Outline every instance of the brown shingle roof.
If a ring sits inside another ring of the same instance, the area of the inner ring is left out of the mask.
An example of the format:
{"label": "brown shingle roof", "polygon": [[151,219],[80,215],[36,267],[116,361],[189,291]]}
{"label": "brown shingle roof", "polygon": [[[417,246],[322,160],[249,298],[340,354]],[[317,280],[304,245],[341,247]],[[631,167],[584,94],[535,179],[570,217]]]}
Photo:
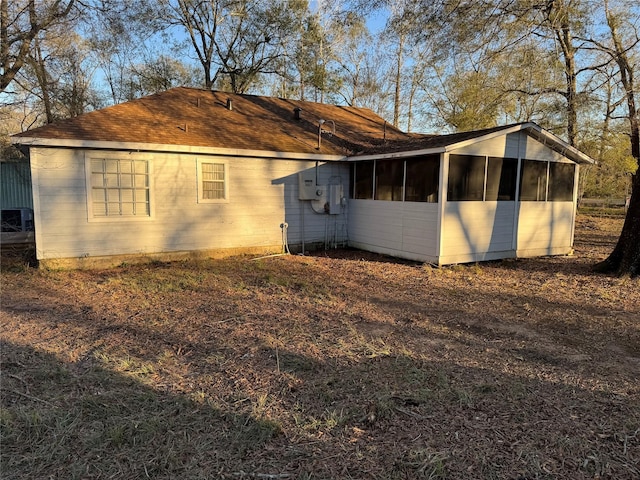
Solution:
{"label": "brown shingle roof", "polygon": [[[310,154],[349,156],[388,154],[443,148],[497,132],[521,129],[572,160],[581,163],[594,163],[592,159],[533,123],[525,123],[446,135],[409,134],[402,132],[368,109],[249,95],[242,95],[183,87],[178,88],[92,112],[15,135],[12,140],[19,145],[21,137],[37,145],[37,140],[52,140],[64,146],[64,141],[116,142],[142,144],[165,145]],[[322,134],[321,149],[317,149],[319,120],[325,120],[324,130],[332,130],[335,122],[335,134]],[[294,119],[294,109],[300,109],[300,120]],[[227,108],[228,99],[232,104],[232,109]]]}
{"label": "brown shingle roof", "polygon": [[[241,95],[183,87],[178,88],[99,110],[22,133],[13,137],[115,142],[127,142],[289,152],[317,154],[353,155],[387,143],[400,143],[414,137],[391,126],[370,110],[366,109],[250,95]],[[322,135],[321,147],[318,151],[318,123],[320,119],[327,121],[324,126],[329,131],[335,122],[335,135]],[[301,120],[294,119],[294,108],[301,108]],[[232,110],[226,108],[228,99],[232,102]]]}

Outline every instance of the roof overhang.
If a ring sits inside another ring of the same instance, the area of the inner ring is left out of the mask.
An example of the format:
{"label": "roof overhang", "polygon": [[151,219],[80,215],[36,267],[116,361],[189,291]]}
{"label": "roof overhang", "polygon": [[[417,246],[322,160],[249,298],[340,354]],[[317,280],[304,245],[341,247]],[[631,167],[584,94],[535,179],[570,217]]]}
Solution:
{"label": "roof overhang", "polygon": [[543,129],[533,122],[522,125],[526,126],[527,134],[549,147],[573,161],[582,164],[597,164],[596,160],[570,145],[560,138],[548,131]]}
{"label": "roof overhang", "polygon": [[505,127],[505,128],[462,141],[452,143],[438,147],[367,155],[362,155],[348,158],[349,161],[354,161],[386,159],[403,158],[433,154],[438,154],[456,150],[469,145],[494,138],[522,131],[529,135],[533,138],[576,163],[587,164],[596,164],[595,160],[565,142],[561,139],[532,122],[528,122]]}
{"label": "roof overhang", "polygon": [[158,144],[131,142],[112,142],[85,140],[58,139],[20,136],[10,138],[13,144],[29,147],[72,148],[99,150],[107,150],[168,153],[210,155],[261,158],[273,158],[294,160],[339,161],[347,159],[344,155],[336,155],[290,152],[267,151],[262,150],[235,149],[184,145]]}

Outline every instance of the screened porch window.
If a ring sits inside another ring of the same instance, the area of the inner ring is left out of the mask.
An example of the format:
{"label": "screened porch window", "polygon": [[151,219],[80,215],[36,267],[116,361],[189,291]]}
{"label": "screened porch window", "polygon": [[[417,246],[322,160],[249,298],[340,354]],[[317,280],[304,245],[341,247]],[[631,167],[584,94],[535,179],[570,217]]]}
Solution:
{"label": "screened porch window", "polygon": [[362,162],[358,162],[353,164],[354,185],[353,198],[358,199],[373,199],[374,161],[364,161]]}
{"label": "screened porch window", "polygon": [[353,163],[351,171],[353,188],[351,192],[351,198],[358,199],[373,199],[377,200],[438,203],[439,187],[440,154],[410,158],[405,160],[400,159],[388,160],[365,161]]}
{"label": "screened porch window", "polygon": [[515,201],[516,196],[517,172],[518,160],[511,158],[489,157],[487,165],[487,175],[485,200],[490,201]]}
{"label": "screened porch window", "polygon": [[486,158],[481,156],[461,155],[449,155],[449,170],[447,199],[450,201],[482,201],[484,196],[485,168]]}
{"label": "screened porch window", "polygon": [[567,163],[563,163],[551,162],[549,169],[549,188],[548,201],[573,201],[574,184],[575,174],[575,165]]}
{"label": "screened porch window", "polygon": [[438,203],[439,172],[440,160],[440,155],[433,155],[433,156],[415,159],[406,160],[405,201],[416,202]]}
{"label": "screened porch window", "polygon": [[520,181],[520,201],[546,201],[547,182],[548,162],[544,161],[523,160],[522,165],[522,169]]}
{"label": "screened porch window", "polygon": [[402,160],[383,160],[376,162],[375,171],[375,188],[374,197],[376,200],[399,201],[403,200],[404,163]]}

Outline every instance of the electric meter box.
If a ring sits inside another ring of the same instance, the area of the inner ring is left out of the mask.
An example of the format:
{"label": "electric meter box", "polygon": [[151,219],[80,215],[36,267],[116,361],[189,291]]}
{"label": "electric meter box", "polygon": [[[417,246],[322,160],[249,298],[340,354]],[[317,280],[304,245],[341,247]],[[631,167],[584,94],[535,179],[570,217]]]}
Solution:
{"label": "electric meter box", "polygon": [[324,197],[326,193],[326,186],[322,185],[316,185],[316,170],[312,169],[298,173],[299,187],[299,200],[318,200]]}

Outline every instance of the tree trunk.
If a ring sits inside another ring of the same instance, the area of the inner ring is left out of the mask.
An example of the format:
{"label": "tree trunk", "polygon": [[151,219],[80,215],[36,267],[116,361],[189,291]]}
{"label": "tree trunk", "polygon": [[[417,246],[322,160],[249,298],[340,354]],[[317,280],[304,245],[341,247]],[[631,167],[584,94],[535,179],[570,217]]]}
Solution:
{"label": "tree trunk", "polygon": [[635,91],[634,68],[627,55],[628,50],[624,48],[617,31],[615,18],[609,13],[607,1],[605,5],[607,16],[607,22],[610,29],[613,48],[607,51],[618,65],[621,84],[624,89],[628,110],[628,118],[630,129],[631,153],[638,164],[639,170],[632,176],[632,188],[631,197],[621,235],[615,248],[608,258],[594,266],[595,271],[635,276],[640,275],[640,120],[635,101]]}
{"label": "tree trunk", "polygon": [[46,120],[47,124],[53,123],[54,119],[50,94],[50,87],[49,76],[47,72],[44,59],[43,59],[39,41],[37,37],[34,40],[34,55],[31,59],[33,63],[33,67],[41,90],[41,97],[46,116]]}
{"label": "tree trunk", "polygon": [[400,113],[400,103],[401,85],[402,63],[402,56],[403,50],[404,38],[403,34],[400,34],[398,41],[397,61],[396,66],[395,86],[394,99],[394,107],[393,126],[397,128],[399,127]]}
{"label": "tree trunk", "polygon": [[567,133],[568,142],[571,146],[575,146],[577,134],[577,91],[576,54],[576,48],[573,44],[573,37],[571,29],[570,16],[569,10],[571,2],[553,1],[547,3],[547,17],[549,22],[555,33],[556,39],[561,49],[564,62],[564,72],[566,84],[566,91],[563,95],[566,97]]}
{"label": "tree trunk", "polygon": [[614,273],[620,275],[638,276],[640,273],[640,172],[633,175],[632,192],[629,207],[626,216],[622,231],[615,248],[608,258],[594,266],[594,271],[605,273]]}

